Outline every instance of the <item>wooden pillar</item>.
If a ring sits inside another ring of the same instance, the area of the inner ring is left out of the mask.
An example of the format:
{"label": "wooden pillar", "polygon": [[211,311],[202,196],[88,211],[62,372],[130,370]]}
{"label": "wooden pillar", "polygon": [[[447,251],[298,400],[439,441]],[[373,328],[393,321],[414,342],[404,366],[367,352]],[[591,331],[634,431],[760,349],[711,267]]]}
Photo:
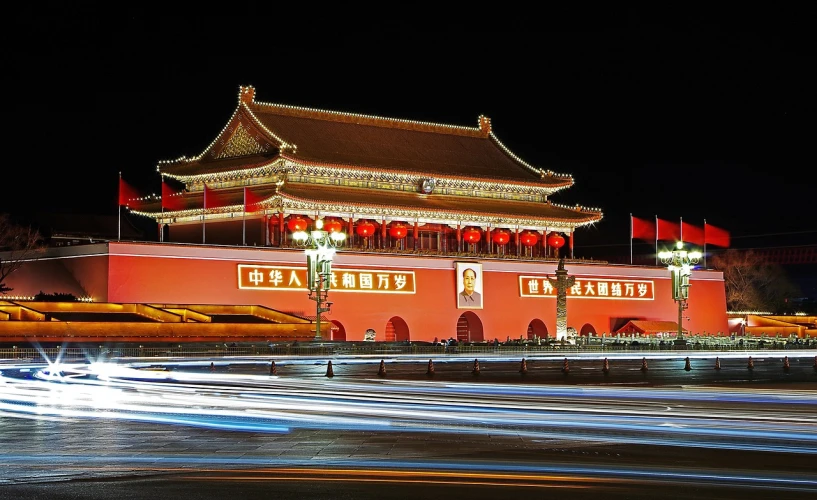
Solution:
{"label": "wooden pillar", "polygon": [[416,220],[414,224],[413,235],[413,240],[414,238],[413,245],[413,249],[416,251],[418,248],[418,240],[419,228],[419,224]]}
{"label": "wooden pillar", "polygon": [[354,217],[352,216],[351,215],[348,221],[348,228],[347,230],[348,236],[350,240],[350,247],[355,245],[354,244],[354,237],[355,235],[353,230],[354,228]]}
{"label": "wooden pillar", "polygon": [[457,249],[457,252],[462,252],[462,242],[461,244],[462,237],[461,230],[461,226],[458,222],[456,232]]}
{"label": "wooden pillar", "polygon": [[568,236],[569,238],[570,258],[573,259],[574,257],[574,233],[570,232]]}
{"label": "wooden pillar", "polygon": [[492,253],[491,231],[491,227],[489,225],[486,230],[486,241],[485,243],[488,254]]}
{"label": "wooden pillar", "polygon": [[386,222],[385,218],[382,218],[381,229],[380,248],[386,248],[387,235],[387,231]]}

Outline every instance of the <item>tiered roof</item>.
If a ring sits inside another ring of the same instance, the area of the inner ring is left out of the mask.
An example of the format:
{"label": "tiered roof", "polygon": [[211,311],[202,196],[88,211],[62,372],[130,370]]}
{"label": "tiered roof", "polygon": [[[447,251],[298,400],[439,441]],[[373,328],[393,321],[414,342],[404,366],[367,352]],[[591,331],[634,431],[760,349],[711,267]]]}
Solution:
{"label": "tiered roof", "polygon": [[[238,107],[218,137],[199,156],[162,162],[157,167],[161,174],[186,184],[185,208],[177,213],[160,211],[160,205],[144,208],[141,212],[154,218],[210,215],[243,209],[243,187],[248,186],[266,199],[258,208],[283,210],[287,213],[354,212],[356,217],[369,213],[422,220],[436,219],[491,222],[546,227],[556,225],[569,229],[601,220],[602,215],[599,209],[561,206],[549,202],[548,196],[573,185],[573,177],[529,165],[504,146],[492,132],[490,119],[480,115],[477,127],[456,126],[256,102],[254,87],[240,87]],[[213,210],[203,210],[203,184],[218,191],[226,206]],[[421,193],[420,184],[429,178],[436,183],[432,193]]]}

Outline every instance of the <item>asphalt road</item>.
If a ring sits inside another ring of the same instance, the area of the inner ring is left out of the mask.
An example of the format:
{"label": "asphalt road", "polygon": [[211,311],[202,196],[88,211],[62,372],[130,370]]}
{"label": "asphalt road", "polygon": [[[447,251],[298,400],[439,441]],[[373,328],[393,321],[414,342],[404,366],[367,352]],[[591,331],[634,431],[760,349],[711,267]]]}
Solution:
{"label": "asphalt road", "polygon": [[813,391],[817,373],[807,352],[783,370],[781,358],[757,356],[750,372],[743,357],[721,358],[721,370],[714,370],[714,359],[692,358],[687,372],[684,358],[649,358],[647,371],[641,371],[641,358],[609,358],[609,374],[603,374],[601,359],[572,359],[565,374],[562,358],[526,359],[527,373],[520,373],[520,359],[480,359],[478,374],[471,358],[434,360],[434,375],[427,375],[428,359],[382,358],[386,373],[379,374],[380,358],[333,359],[333,377],[326,377],[328,359],[275,359],[276,374],[270,374],[271,359],[139,360],[102,380],[67,369],[62,379],[34,378],[37,367],[0,365],[0,499],[13,498],[294,498],[442,498],[465,495],[470,499],[566,495],[572,498],[813,498],[817,493],[817,394]]}

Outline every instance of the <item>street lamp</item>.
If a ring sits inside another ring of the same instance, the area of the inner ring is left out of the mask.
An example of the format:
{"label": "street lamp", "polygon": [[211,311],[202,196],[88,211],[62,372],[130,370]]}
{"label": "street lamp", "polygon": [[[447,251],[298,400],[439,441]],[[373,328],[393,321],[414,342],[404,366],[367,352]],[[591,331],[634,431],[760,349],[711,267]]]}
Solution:
{"label": "street lamp", "polygon": [[698,263],[702,256],[701,252],[696,251],[688,252],[683,249],[683,242],[678,241],[676,245],[676,249],[672,251],[666,251],[658,253],[662,263],[668,266],[672,279],[672,288],[673,300],[678,303],[678,330],[675,345],[682,345],[687,342],[683,337],[683,311],[688,308],[687,300],[689,295],[690,279],[692,266]]}
{"label": "street lamp", "polygon": [[[316,301],[316,331],[315,340],[321,340],[321,314],[330,310],[332,303],[328,301],[328,293],[331,287],[331,264],[336,252],[336,248],[341,247],[347,236],[342,231],[338,230],[327,231],[323,229],[323,219],[316,219],[315,224],[315,229],[311,231],[296,231],[292,235],[297,244],[303,247],[308,247],[305,251],[307,258],[307,280],[310,299]],[[333,229],[337,227],[333,225]]]}

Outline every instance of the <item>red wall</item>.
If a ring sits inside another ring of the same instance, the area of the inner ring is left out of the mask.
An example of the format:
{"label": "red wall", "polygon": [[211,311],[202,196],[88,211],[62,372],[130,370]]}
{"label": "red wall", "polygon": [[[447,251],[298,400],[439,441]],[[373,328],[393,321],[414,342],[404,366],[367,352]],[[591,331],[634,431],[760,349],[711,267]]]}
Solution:
{"label": "red wall", "polygon": [[[315,303],[307,298],[307,291],[281,291],[243,290],[238,288],[238,263],[305,267],[303,251],[244,247],[209,247],[200,245],[111,243],[107,301],[124,303],[193,304],[258,304],[284,311],[314,316]],[[384,340],[387,325],[392,316],[402,318],[408,326],[411,340],[455,337],[458,318],[466,311],[456,308],[456,275],[454,259],[426,257],[419,258],[351,253],[340,250],[333,267],[409,270],[415,271],[417,293],[412,295],[381,294],[332,291],[328,298],[334,305],[327,318],[342,324],[350,341],[361,341],[367,328],[375,329],[378,340]],[[556,299],[519,297],[518,274],[554,277],[555,264],[486,259],[483,264],[483,309],[472,311],[482,324],[485,339],[526,336],[528,324],[537,317],[544,322],[551,337],[555,335]],[[578,280],[583,276],[652,280],[655,285],[655,301],[638,301],[567,298],[568,325],[579,331],[589,322],[598,334],[613,331],[612,323],[632,319],[677,321],[677,306],[671,297],[669,272],[664,268],[566,263],[567,272]],[[720,271],[693,271],[689,303],[684,328],[694,333],[728,332],[724,284]]]}

